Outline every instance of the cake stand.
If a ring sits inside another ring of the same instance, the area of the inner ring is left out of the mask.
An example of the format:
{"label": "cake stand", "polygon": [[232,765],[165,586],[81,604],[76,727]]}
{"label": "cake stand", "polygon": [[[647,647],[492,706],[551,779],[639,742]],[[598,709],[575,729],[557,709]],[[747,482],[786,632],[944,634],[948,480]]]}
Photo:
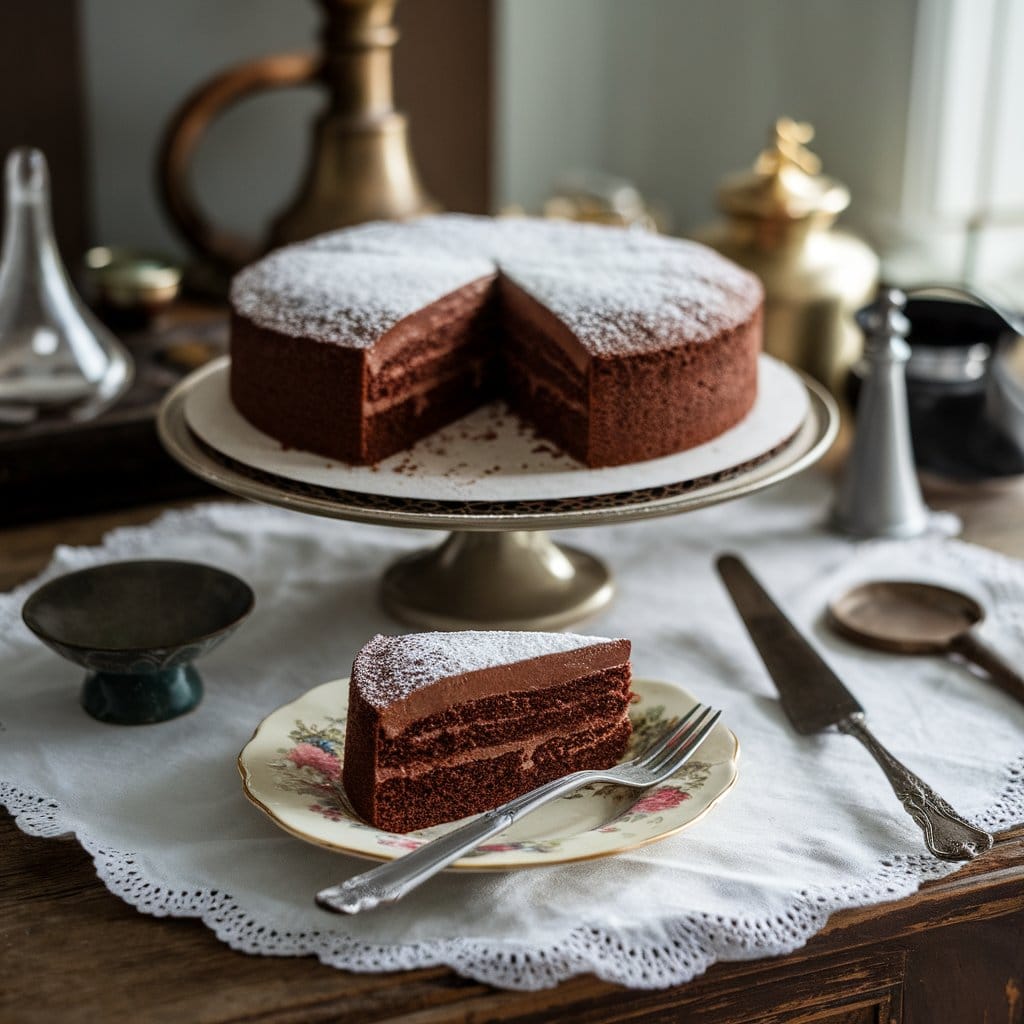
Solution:
{"label": "cake stand", "polygon": [[831,446],[840,425],[837,405],[825,389],[812,380],[763,355],[758,404],[741,426],[692,452],[609,470],[589,470],[572,462],[499,406],[489,407],[375,467],[347,467],[304,452],[286,450],[240,418],[227,397],[227,358],[210,363],[181,382],[164,400],[157,421],[160,439],[169,453],[186,468],[217,487],[241,497],[314,515],[381,525],[453,531],[439,546],[403,557],[384,571],[380,597],[392,615],[416,627],[558,629],[592,616],[609,604],[615,586],[606,564],[580,549],[554,543],[544,530],[603,525],[678,514],[746,496],[794,476],[817,461]]}

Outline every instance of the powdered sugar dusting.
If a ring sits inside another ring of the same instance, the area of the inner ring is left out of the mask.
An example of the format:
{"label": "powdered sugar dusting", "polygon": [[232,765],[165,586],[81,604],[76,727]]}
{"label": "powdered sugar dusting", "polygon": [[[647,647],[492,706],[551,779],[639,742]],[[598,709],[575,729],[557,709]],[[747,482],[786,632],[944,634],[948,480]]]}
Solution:
{"label": "powdered sugar dusting", "polygon": [[591,265],[560,268],[504,267],[509,278],[559,318],[594,356],[631,352],[656,351],[685,342],[702,343],[740,325],[751,315],[755,304],[737,306],[736,291],[715,280],[653,267],[650,273],[623,275],[616,266]]}
{"label": "powdered sugar dusting", "polygon": [[381,708],[403,699],[413,692],[445,678],[542,656],[575,650],[591,645],[611,642],[608,638],[573,634],[515,631],[462,631],[458,632],[430,632],[396,636],[375,635],[357,654],[353,667],[353,676],[364,698],[374,707]]}
{"label": "powdered sugar dusting", "polygon": [[232,303],[239,313],[258,324],[294,336],[310,336],[365,349],[401,319],[472,281],[498,273],[506,275],[564,322],[593,356],[652,351],[685,342],[702,342],[749,319],[763,298],[758,279],[703,245],[642,232],[603,226],[544,220],[440,215],[407,222],[377,222],[325,235],[276,252],[238,274],[232,286]]}
{"label": "powdered sugar dusting", "polygon": [[402,319],[479,278],[494,274],[492,263],[472,258],[434,260],[427,254],[340,251],[301,245],[279,250],[235,277],[230,298],[237,312],[261,326],[295,336],[310,336],[356,348],[367,348]]}

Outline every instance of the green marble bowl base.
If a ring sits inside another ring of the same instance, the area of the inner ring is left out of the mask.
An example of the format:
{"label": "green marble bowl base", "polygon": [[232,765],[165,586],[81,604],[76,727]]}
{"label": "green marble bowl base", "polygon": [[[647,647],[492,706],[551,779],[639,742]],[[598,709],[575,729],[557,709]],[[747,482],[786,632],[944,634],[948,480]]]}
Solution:
{"label": "green marble bowl base", "polygon": [[85,711],[97,720],[111,724],[128,725],[150,724],[169,720],[193,710],[199,703],[203,694],[203,685],[199,674],[191,663],[154,671],[131,673],[95,672],[87,676],[81,692],[81,704]]}

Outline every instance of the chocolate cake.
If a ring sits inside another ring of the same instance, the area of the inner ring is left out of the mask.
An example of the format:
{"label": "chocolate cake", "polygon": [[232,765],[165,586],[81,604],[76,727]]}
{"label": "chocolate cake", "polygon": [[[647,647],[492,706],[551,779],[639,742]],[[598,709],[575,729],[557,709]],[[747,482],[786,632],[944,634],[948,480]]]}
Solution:
{"label": "chocolate cake", "polygon": [[372,223],[278,250],[240,273],[233,282],[230,386],[233,403],[254,426],[287,445],[357,464],[375,463],[499,395],[542,433],[588,466],[610,466],[652,458],[702,444],[740,422],[755,400],[763,297],[758,279],[698,243],[610,227],[550,221],[442,215],[403,223]]}
{"label": "chocolate cake", "polygon": [[610,767],[622,756],[632,729],[628,715],[631,673],[629,641],[556,633],[468,631],[373,637],[358,653],[352,668],[342,781],[355,812],[381,829],[404,833],[490,809],[547,781],[577,770]]}

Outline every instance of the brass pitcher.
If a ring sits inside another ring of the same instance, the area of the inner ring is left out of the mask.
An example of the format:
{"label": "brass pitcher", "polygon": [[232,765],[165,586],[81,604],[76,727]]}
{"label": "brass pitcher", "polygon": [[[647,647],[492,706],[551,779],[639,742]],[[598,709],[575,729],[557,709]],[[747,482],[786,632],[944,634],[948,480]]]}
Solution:
{"label": "brass pitcher", "polygon": [[814,135],[811,125],[782,118],[776,122],[772,144],[760,154],[752,170],[726,179],[718,192],[718,203],[727,220],[702,229],[694,236],[758,275],[765,286],[765,351],[805,370],[839,396],[848,370],[860,355],[862,339],[852,314],[872,298],[878,285],[879,259],[865,242],[832,226],[851,198],[845,185],[820,174],[820,160],[805,147]]}
{"label": "brass pitcher", "polygon": [[[393,105],[392,52],[399,33],[392,23],[397,0],[319,0],[327,16],[322,33],[323,52],[270,55],[243,63],[210,80],[189,97],[170,123],[164,139],[159,164],[162,197],[172,220],[196,250],[223,271],[235,270],[270,248],[309,237],[321,232],[373,219],[398,219],[437,209],[420,182],[409,148],[406,119]],[[195,150],[212,121],[229,106],[252,93],[320,81],[329,91],[329,105],[315,123],[313,152],[299,195],[274,222],[262,243],[240,239],[207,222],[189,184],[188,171]]]}

